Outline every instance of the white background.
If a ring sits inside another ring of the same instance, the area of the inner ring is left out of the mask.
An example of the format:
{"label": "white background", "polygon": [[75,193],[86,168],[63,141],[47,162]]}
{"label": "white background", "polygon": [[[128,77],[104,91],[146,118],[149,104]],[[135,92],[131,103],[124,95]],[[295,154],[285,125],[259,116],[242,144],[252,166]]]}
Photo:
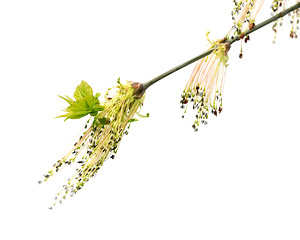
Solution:
{"label": "white background", "polygon": [[[1,172],[0,239],[106,239],[210,239],[300,239],[300,168],[299,145],[300,126],[299,93],[299,40],[289,39],[290,24],[287,18],[279,32],[276,45],[272,44],[274,34],[270,25],[250,35],[251,41],[243,46],[244,58],[238,59],[240,43],[235,43],[229,53],[230,58],[227,70],[223,113],[217,117],[211,116],[208,126],[201,126],[196,134],[191,127],[195,113],[191,109],[186,119],[181,118],[182,112],[179,106],[180,96],[191,73],[194,64],[166,78],[148,89],[142,113],[150,112],[150,118],[132,124],[129,135],[124,138],[115,159],[107,161],[97,175],[73,198],[68,199],[52,211],[48,209],[55,195],[72,173],[68,168],[41,185],[37,183],[73,141],[87,119],[65,121],[55,118],[67,104],[56,95],[72,95],[77,85],[83,80],[87,81],[96,92],[105,93],[106,89],[115,85],[117,79],[144,82],[199,54],[207,49],[206,32],[211,31],[211,38],[221,38],[230,30],[232,1],[197,1],[193,0],[179,1],[160,0],[146,1],[124,1],[120,0],[104,1],[2,1],[0,7],[1,157]],[[270,1],[266,1],[265,7],[257,17],[257,24],[270,16]]]}

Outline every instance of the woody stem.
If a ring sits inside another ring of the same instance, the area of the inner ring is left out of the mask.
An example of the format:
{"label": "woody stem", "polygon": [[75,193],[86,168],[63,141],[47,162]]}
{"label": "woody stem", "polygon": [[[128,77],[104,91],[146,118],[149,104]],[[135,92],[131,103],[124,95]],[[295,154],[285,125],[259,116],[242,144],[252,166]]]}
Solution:
{"label": "woody stem", "polygon": [[[208,50],[193,58],[179,65],[160,75],[143,84],[143,89],[145,90],[155,83],[173,73],[185,67],[198,60],[207,56],[212,53],[215,49],[216,48],[211,48],[213,49]],[[258,24],[253,28],[251,30],[247,30],[244,34],[245,36],[249,35],[255,31],[283,17],[289,13],[299,8],[300,8],[300,2],[299,2],[294,5],[286,9],[272,17]],[[241,39],[240,36],[236,36],[233,38],[226,41],[230,44],[231,44]]]}

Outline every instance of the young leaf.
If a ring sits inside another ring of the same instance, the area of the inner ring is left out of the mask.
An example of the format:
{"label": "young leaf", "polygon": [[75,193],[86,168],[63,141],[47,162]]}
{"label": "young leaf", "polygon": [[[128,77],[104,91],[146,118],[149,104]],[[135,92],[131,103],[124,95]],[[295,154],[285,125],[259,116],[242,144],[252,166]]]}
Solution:
{"label": "young leaf", "polygon": [[67,113],[63,115],[57,116],[59,117],[63,117],[67,118],[64,120],[71,119],[78,119],[83,117],[89,114],[92,116],[97,116],[98,112],[103,110],[104,106],[100,105],[98,98],[100,95],[98,92],[94,97],[93,95],[93,91],[91,87],[84,81],[82,81],[80,85],[78,85],[76,89],[74,95],[74,99],[75,97],[76,101],[67,96],[66,97],[58,96],[60,97],[69,103],[69,105],[64,111],[68,112]]}
{"label": "young leaf", "polygon": [[58,96],[66,101],[70,104],[71,104],[75,101],[73,100],[67,96],[65,97],[63,97],[59,95]]}
{"label": "young leaf", "polygon": [[93,96],[93,91],[91,87],[86,82],[82,80],[81,84],[77,86],[76,91],[75,89],[74,95],[73,95],[76,100],[82,99],[83,98],[87,96]]}

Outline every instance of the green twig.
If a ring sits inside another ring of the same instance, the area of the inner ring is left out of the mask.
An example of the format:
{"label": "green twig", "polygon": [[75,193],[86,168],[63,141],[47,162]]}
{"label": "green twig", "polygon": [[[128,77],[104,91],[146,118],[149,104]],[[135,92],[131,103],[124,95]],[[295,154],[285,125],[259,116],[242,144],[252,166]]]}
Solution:
{"label": "green twig", "polygon": [[[160,80],[177,71],[200,59],[209,55],[215,49],[213,48],[209,50],[177,66],[162,74],[143,84],[143,89],[145,90],[152,85]],[[250,30],[248,30],[244,33],[244,37],[263,27],[283,17],[287,14],[299,8],[300,8],[300,2],[298,2],[298,3],[270,18],[260,23]],[[241,39],[240,36],[237,36],[233,38],[226,41],[231,44]]]}

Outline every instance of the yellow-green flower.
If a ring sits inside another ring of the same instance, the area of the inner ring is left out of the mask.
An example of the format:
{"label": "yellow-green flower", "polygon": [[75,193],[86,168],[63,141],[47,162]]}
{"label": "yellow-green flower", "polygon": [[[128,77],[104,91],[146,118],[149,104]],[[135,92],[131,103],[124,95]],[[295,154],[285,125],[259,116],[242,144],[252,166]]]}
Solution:
{"label": "yellow-green flower", "polygon": [[[86,125],[83,133],[75,143],[72,149],[61,159],[56,162],[51,170],[45,176],[45,181],[64,166],[77,162],[79,166],[74,174],[63,188],[57,195],[55,203],[60,202],[68,195],[72,196],[88,182],[90,178],[94,176],[108,158],[114,158],[119,146],[120,142],[124,135],[128,134],[128,129],[132,121],[138,121],[134,118],[135,114],[144,117],[139,112],[145,97],[142,84],[128,82],[122,85],[118,79],[117,91],[112,98],[107,97],[108,93],[106,95],[106,102],[100,106],[100,102],[94,99],[96,106],[93,106],[88,100],[84,100],[88,94],[91,97],[93,94],[90,87],[83,81],[77,88],[74,95],[76,102],[69,97],[63,98],[71,105],[66,110],[68,113],[59,117],[74,118],[78,118],[78,115],[86,115],[90,113],[94,117],[90,126]],[[72,107],[72,104],[80,105],[82,109]],[[95,108],[97,108],[98,113],[95,114]],[[79,98],[80,104],[76,103]],[[87,89],[89,90],[87,95]]]}

